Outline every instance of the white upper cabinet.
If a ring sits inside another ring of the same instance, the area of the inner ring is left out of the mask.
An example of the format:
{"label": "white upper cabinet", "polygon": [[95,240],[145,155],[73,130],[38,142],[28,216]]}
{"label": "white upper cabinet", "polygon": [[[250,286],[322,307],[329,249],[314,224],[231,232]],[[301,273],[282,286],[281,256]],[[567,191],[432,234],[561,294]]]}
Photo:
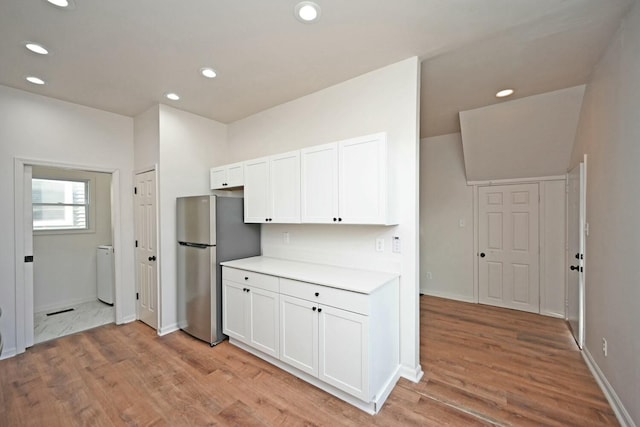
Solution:
{"label": "white upper cabinet", "polygon": [[286,153],[249,161],[244,163],[245,186],[244,195],[245,222],[270,223],[300,223],[300,151]]}
{"label": "white upper cabinet", "polygon": [[210,186],[212,190],[219,189],[226,189],[243,186],[244,184],[244,163],[241,162],[214,168],[211,168],[210,173]]}
{"label": "white upper cabinet", "polygon": [[324,145],[311,147],[301,150],[301,214],[303,223],[330,223],[391,225],[397,223],[392,212],[392,205],[389,201],[387,144],[385,132]]}
{"label": "white upper cabinet", "polygon": [[339,218],[338,193],[338,142],[301,149],[301,223],[330,223],[337,222]]}
{"label": "white upper cabinet", "polygon": [[271,213],[269,207],[269,195],[270,191],[269,182],[269,157],[246,161],[244,167],[244,176],[245,180],[244,195],[244,220],[248,223],[258,223],[267,222]]}

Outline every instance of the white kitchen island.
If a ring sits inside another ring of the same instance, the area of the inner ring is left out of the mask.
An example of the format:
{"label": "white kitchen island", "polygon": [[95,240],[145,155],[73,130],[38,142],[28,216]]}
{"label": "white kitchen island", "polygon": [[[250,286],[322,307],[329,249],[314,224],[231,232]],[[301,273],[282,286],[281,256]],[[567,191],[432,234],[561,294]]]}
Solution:
{"label": "white kitchen island", "polygon": [[264,257],[252,257],[223,263],[223,330],[229,337],[231,343],[344,400],[371,414],[378,412],[399,378],[399,274],[368,271]]}

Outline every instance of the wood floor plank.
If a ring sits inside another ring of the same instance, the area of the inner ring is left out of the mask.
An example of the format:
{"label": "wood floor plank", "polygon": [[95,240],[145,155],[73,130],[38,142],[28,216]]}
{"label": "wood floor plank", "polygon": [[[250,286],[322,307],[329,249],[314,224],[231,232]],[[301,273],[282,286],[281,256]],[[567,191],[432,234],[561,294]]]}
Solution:
{"label": "wood floor plank", "polygon": [[388,426],[409,425],[432,426],[583,426],[618,425],[615,416],[583,360],[563,320],[504,309],[421,296],[421,362],[425,375],[418,385],[401,378],[378,415],[371,416],[225,341],[214,348],[180,331],[160,338],[154,330],[139,322],[121,326],[109,325],[34,346],[24,354],[0,362],[0,426],[201,426],[208,425],[231,426]]}

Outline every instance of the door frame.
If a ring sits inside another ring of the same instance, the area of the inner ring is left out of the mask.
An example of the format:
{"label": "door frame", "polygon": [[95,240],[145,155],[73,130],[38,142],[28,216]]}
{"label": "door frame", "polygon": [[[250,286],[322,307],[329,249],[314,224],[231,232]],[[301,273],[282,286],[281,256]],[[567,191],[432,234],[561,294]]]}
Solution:
{"label": "door frame", "polygon": [[588,234],[588,229],[586,205],[587,187],[587,154],[584,154],[582,161],[567,171],[567,194],[568,192],[568,177],[570,172],[577,167],[582,165],[583,173],[580,177],[579,190],[579,223],[581,238],[579,252],[583,255],[577,264],[583,269],[580,273],[578,285],[579,289],[579,295],[578,306],[579,310],[578,317],[578,331],[573,331],[569,322],[569,311],[568,307],[569,303],[569,276],[570,272],[569,267],[573,260],[569,251],[569,236],[570,222],[568,205],[569,201],[569,197],[567,195],[566,222],[566,257],[565,282],[567,283],[565,297],[565,318],[580,350],[584,348],[586,333],[586,241]]}
{"label": "door frame", "polygon": [[[539,240],[539,286],[540,290],[539,297],[539,301],[542,301],[542,291],[546,288],[545,284],[544,265],[542,261],[546,255],[544,238],[545,222],[545,218],[541,213],[544,207],[545,199],[545,187],[542,182],[549,181],[566,181],[566,175],[557,175],[559,176],[536,177],[526,178],[477,181],[467,181],[467,185],[473,186],[473,224],[474,228],[473,237],[474,258],[473,267],[473,301],[479,304],[479,198],[479,187],[537,183],[539,186],[539,193],[540,199],[538,207],[539,211],[539,222],[538,226]],[[543,313],[541,308],[538,314],[551,315],[548,313]],[[566,288],[566,279],[565,281],[565,290]]]}
{"label": "door frame", "polygon": [[[161,331],[162,291],[160,269],[160,265],[162,260],[161,253],[159,206],[159,178],[158,165],[157,163],[152,166],[134,170],[132,176],[132,188],[136,187],[136,176],[143,173],[154,171],[155,187],[155,199],[156,235],[156,244],[158,261],[155,265],[157,282],[156,297],[157,316],[156,321],[156,332],[161,336]],[[134,270],[135,292],[140,293],[137,270],[136,253],[134,250]],[[137,298],[135,304],[136,320],[140,320],[139,307]],[[136,219],[134,210],[134,241],[136,234]],[[134,195],[133,205],[135,210],[135,192]]]}
{"label": "door frame", "polygon": [[116,321],[119,325],[125,321],[120,302],[123,294],[122,266],[120,200],[120,171],[116,168],[106,168],[93,165],[65,163],[28,158],[14,157],[14,250],[15,272],[15,312],[16,354],[23,353],[33,341],[33,322],[34,308],[33,275],[25,275],[24,267],[25,243],[26,239],[24,213],[27,202],[24,197],[24,181],[25,167],[32,166],[41,166],[81,170],[111,174],[111,192],[112,196],[111,209],[112,235],[114,251],[114,277],[115,285],[114,294]]}

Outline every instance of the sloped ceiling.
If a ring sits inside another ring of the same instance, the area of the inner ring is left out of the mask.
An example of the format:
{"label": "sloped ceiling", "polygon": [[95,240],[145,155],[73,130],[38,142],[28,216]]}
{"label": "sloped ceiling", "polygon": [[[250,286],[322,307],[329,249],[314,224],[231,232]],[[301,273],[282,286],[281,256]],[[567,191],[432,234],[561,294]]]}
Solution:
{"label": "sloped ceiling", "polygon": [[570,158],[576,133],[585,86],[578,86],[544,94],[532,96],[460,113],[464,159],[467,182],[494,180],[565,175]]}
{"label": "sloped ceiling", "polygon": [[[61,10],[42,0],[1,0],[0,5],[0,84],[133,117],[157,103],[169,103],[176,108],[227,123],[414,55],[424,60],[422,79],[422,137],[459,131],[458,112],[495,103],[495,91],[502,86],[514,86],[519,97],[583,83],[633,0],[318,0],[322,10],[320,22],[312,25],[297,22],[292,13],[297,0],[254,0],[232,1],[210,0],[138,0],[134,1],[76,0],[73,10]],[[26,40],[45,44],[52,53],[44,58],[24,49]],[[220,74],[215,80],[206,80],[197,73],[204,66],[214,67]],[[26,75],[37,75],[47,80],[46,86],[34,86],[23,80]],[[182,100],[172,103],[162,96],[171,90],[180,94]]]}

